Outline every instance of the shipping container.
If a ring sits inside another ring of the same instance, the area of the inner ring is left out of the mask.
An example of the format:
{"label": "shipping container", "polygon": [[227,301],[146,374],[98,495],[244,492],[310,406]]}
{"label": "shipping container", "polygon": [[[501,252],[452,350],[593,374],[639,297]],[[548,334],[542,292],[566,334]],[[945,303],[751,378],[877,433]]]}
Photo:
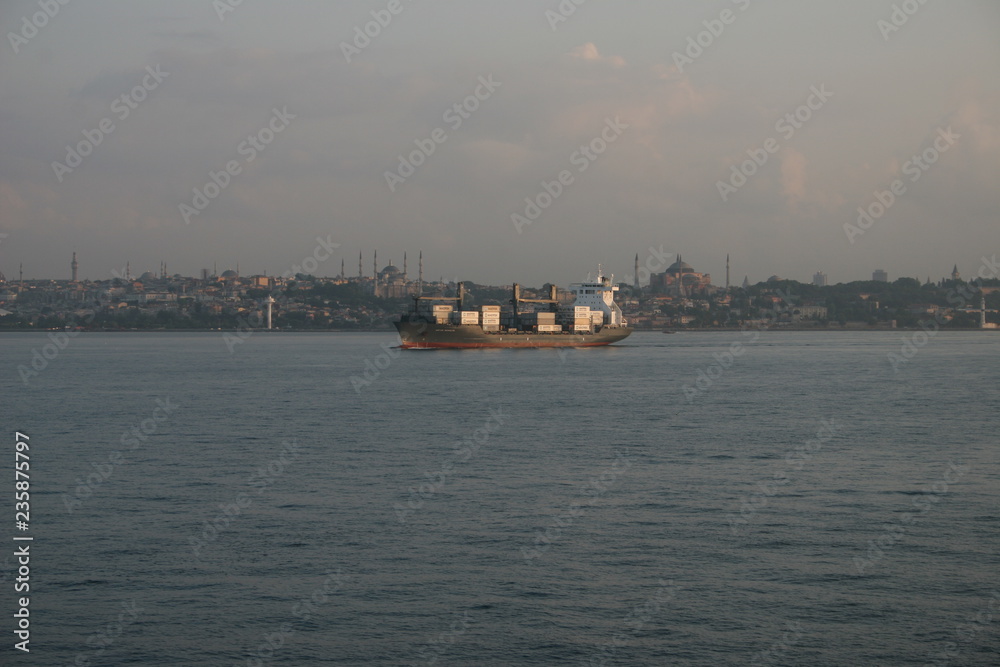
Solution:
{"label": "shipping container", "polygon": [[501,310],[501,306],[497,305],[485,305],[480,307],[483,313],[490,312],[494,312],[499,313]]}
{"label": "shipping container", "polygon": [[559,325],[553,324],[540,324],[536,326],[539,333],[546,333],[561,332],[563,328]]}

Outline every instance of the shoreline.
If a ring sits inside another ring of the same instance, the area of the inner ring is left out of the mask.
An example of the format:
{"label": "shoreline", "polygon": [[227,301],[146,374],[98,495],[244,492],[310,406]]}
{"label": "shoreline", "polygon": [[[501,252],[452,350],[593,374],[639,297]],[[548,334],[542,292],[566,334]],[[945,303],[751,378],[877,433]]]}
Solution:
{"label": "shoreline", "polygon": [[[783,326],[760,329],[750,327],[745,330],[766,332],[861,333],[886,333],[924,330],[919,327],[899,327],[895,328],[877,327],[840,328],[804,327],[790,327]],[[75,333],[147,334],[154,333],[233,333],[233,329],[79,329]],[[318,329],[284,330],[251,329],[252,333],[281,334],[375,333],[396,333],[395,329]],[[715,333],[740,332],[744,330],[737,327],[711,327],[709,328],[683,328],[672,330],[668,334],[658,329],[634,329],[632,334],[645,333],[656,333],[667,335],[689,333]],[[28,328],[24,329],[1,329],[0,335],[7,333],[40,333],[65,332],[65,329],[47,329]],[[941,328],[937,332],[1000,332],[1000,328],[989,329],[975,328]]]}

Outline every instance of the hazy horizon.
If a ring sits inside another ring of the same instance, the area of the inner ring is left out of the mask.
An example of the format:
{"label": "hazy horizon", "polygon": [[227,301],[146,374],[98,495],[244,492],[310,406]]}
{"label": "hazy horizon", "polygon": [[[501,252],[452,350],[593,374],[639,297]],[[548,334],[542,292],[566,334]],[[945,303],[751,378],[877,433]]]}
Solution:
{"label": "hazy horizon", "polygon": [[[870,279],[872,271],[938,281],[956,265],[967,280],[999,245],[997,177],[1000,173],[1000,5],[983,0],[937,3],[851,0],[820,5],[742,0],[699,3],[586,1],[567,17],[558,16],[560,2],[449,3],[401,0],[394,15],[385,1],[243,3],[220,14],[221,2],[70,2],[45,18],[37,2],[17,0],[0,8],[5,43],[0,49],[0,234],[0,270],[13,280],[23,262],[25,279],[68,277],[71,254],[78,252],[81,278],[104,280],[129,262],[136,276],[166,261],[169,272],[195,276],[204,268],[279,275],[312,254],[319,237],[341,245],[315,275],[356,274],[359,248],[367,276],[376,249],[380,268],[408,253],[410,276],[422,250],[426,278],[493,284],[569,284],[602,266],[617,276],[632,274],[635,252],[645,264],[651,247],[682,257],[721,285],[730,254],[732,285],[776,276],[807,282],[820,270],[834,283]],[[880,198],[888,210],[861,233],[844,230]],[[511,215],[528,216],[526,201],[547,195],[554,201],[520,229]],[[738,166],[757,155],[745,183],[720,192]],[[434,146],[410,175],[398,162],[421,146]],[[198,211],[194,190],[204,191],[214,173],[220,192]],[[89,137],[100,139],[74,168],[67,153]],[[379,17],[384,23],[366,43],[356,35]],[[248,137],[268,129],[273,140],[254,148]],[[592,159],[580,148],[592,142],[607,148]],[[935,163],[917,167],[911,157],[926,152]]]}

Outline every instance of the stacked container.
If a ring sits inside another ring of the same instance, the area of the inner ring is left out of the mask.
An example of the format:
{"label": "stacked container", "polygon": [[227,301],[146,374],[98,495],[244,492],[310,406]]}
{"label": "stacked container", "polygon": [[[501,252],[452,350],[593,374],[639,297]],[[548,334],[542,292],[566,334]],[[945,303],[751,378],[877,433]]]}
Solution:
{"label": "stacked container", "polygon": [[500,327],[501,306],[481,306],[481,322],[482,326],[485,331],[498,331]]}
{"label": "stacked container", "polygon": [[432,305],[432,311],[434,319],[437,324],[448,324],[452,312],[454,307],[450,305]]}

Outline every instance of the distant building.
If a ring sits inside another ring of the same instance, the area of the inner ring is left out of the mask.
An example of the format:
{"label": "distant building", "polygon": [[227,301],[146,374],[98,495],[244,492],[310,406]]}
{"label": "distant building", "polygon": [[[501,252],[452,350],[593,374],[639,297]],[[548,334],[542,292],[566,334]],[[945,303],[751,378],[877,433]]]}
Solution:
{"label": "distant building", "polygon": [[957,264],[955,264],[953,268],[953,270],[951,274],[951,279],[954,280],[959,280],[961,279],[960,274],[957,268]]}
{"label": "distant building", "polygon": [[872,275],[872,280],[879,282],[888,282],[888,275],[886,271],[880,269],[874,271]]}
{"label": "distant building", "polygon": [[816,272],[813,277],[813,284],[817,286],[828,286],[828,278],[826,274],[822,272]]}
{"label": "distant building", "polygon": [[678,297],[692,296],[706,293],[711,286],[711,274],[696,272],[694,268],[685,262],[678,256],[678,260],[668,267],[663,273],[651,275],[650,286],[653,291]]}

